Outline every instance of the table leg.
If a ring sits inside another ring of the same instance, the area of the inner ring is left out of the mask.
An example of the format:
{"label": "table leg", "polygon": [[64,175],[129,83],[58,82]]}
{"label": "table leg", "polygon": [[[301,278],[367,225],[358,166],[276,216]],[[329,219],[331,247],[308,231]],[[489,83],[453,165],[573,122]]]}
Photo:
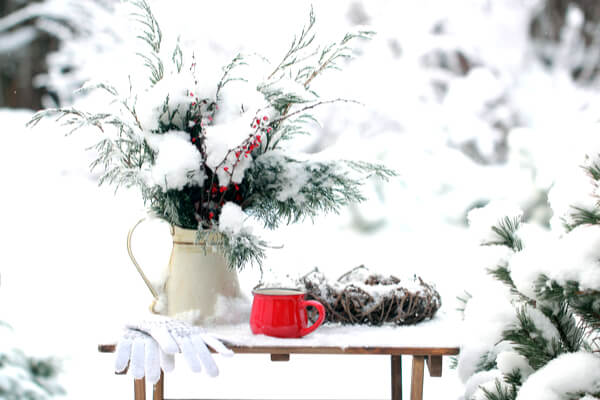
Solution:
{"label": "table leg", "polygon": [[134,399],[137,400],[145,400],[146,398],[145,385],[145,378],[141,378],[143,379],[135,379],[134,382]]}
{"label": "table leg", "polygon": [[424,365],[425,361],[425,356],[413,356],[412,367],[411,392],[411,400],[422,400],[423,398]]}
{"label": "table leg", "polygon": [[164,400],[164,372],[161,370],[159,381],[154,385],[153,390],[153,400]]}
{"label": "table leg", "polygon": [[400,355],[394,356],[393,354],[391,357],[391,375],[392,395],[391,400],[402,400],[402,360]]}

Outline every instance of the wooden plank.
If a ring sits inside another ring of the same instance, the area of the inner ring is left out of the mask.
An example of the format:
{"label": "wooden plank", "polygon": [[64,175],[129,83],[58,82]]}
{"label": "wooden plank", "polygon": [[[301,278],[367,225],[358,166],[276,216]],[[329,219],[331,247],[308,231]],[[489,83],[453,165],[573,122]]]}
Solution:
{"label": "wooden plank", "polygon": [[271,361],[278,362],[285,362],[290,360],[290,354],[272,354],[270,355]]}
{"label": "wooden plank", "polygon": [[422,400],[423,398],[424,367],[424,356],[413,356],[412,366],[411,389],[411,400]]}
{"label": "wooden plank", "polygon": [[391,356],[391,379],[392,393],[391,400],[402,400],[402,361],[401,356]]}
{"label": "wooden plank", "polygon": [[159,381],[154,385],[153,390],[153,400],[164,400],[164,372],[161,370]]}
{"label": "wooden plank", "polygon": [[433,356],[431,355],[426,357],[427,365],[430,377],[441,377],[442,375],[442,356]]}
{"label": "wooden plank", "polygon": [[144,378],[140,379],[135,379],[134,382],[134,399],[137,400],[144,400],[146,399],[145,380]]}
{"label": "wooden plank", "polygon": [[[455,355],[459,354],[459,348],[455,347],[392,347],[388,346],[382,347],[351,347],[307,346],[244,346],[232,345],[225,343],[230,349],[236,353],[243,354],[360,354],[383,355],[401,355],[434,356]],[[99,352],[113,353],[117,347],[113,344],[103,344],[98,346]]]}

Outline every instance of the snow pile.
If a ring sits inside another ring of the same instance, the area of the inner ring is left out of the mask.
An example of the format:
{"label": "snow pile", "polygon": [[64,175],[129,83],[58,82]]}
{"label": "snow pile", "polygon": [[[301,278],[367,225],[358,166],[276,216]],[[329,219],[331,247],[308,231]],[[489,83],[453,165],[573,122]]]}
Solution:
{"label": "snow pile", "polygon": [[222,206],[219,228],[218,229],[230,236],[235,237],[241,234],[252,234],[252,227],[248,225],[247,221],[250,217],[245,213],[244,213],[240,206],[232,202],[227,202]]}
{"label": "snow pile", "polygon": [[187,185],[202,185],[206,177],[203,170],[201,170],[202,161],[201,154],[189,140],[189,134],[181,131],[170,131],[163,134],[148,134],[148,143],[156,152],[156,157],[149,173],[149,178],[147,182],[150,186],[158,185],[165,191],[173,189],[180,190]]}
{"label": "snow pile", "polygon": [[523,212],[518,205],[505,201],[495,200],[483,207],[474,209],[469,212],[467,217],[469,224],[469,229],[480,244],[495,243],[502,240],[492,228],[503,222],[506,217],[512,220],[522,218]]}
{"label": "snow pile", "polygon": [[519,252],[512,257],[510,264],[511,275],[518,289],[523,293],[533,298],[536,298],[536,283],[538,278],[543,275],[556,282],[563,285],[570,281],[580,282],[582,290],[592,289],[596,290],[600,289],[600,226],[580,226],[561,237],[549,234],[545,234],[545,240],[533,241],[528,241],[523,251]]}
{"label": "snow pile", "polygon": [[591,393],[598,393],[600,390],[600,358],[592,353],[579,352],[575,353],[569,353],[561,355],[551,361],[528,379],[525,382],[518,393],[517,400],[535,400],[539,399],[552,400],[565,400],[570,398],[573,394],[578,392]]}

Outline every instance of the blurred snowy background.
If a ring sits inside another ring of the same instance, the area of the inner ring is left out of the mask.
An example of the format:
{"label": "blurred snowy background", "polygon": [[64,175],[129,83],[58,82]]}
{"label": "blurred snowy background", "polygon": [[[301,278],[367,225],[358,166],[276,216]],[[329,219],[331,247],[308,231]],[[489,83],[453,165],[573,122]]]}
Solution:
{"label": "blurred snowy background", "polygon": [[[314,86],[324,98],[344,97],[360,101],[365,105],[338,104],[317,110],[322,128],[297,144],[307,152],[343,151],[351,158],[383,162],[401,175],[386,185],[375,182],[367,189],[368,201],[341,213],[272,232],[271,239],[286,246],[270,252],[264,274],[276,277],[301,275],[316,266],[332,277],[363,263],[373,270],[403,276],[419,275],[436,285],[442,296],[441,318],[458,319],[456,296],[488,292],[490,286],[484,268],[491,266],[467,227],[466,213],[493,200],[511,201],[523,207],[525,218],[547,227],[555,223],[547,192],[562,178],[563,194],[578,190],[578,183],[565,178],[597,134],[600,107],[597,86],[600,75],[600,4],[593,0],[433,0],[419,1],[323,1],[314,5],[320,39],[338,38],[358,24],[378,32],[373,40],[359,44],[359,56],[339,73],[331,73]],[[50,120],[30,130],[24,127],[36,108],[81,105],[98,101],[93,94],[75,92],[86,80],[107,80],[127,86],[127,72],[140,63],[132,22],[116,0],[1,0],[0,5],[0,176],[3,184],[1,197],[0,319],[13,326],[13,339],[31,355],[59,357],[64,365],[59,380],[69,399],[106,398],[131,394],[131,379],[112,375],[112,356],[96,354],[96,343],[114,341],[120,324],[146,311],[151,297],[127,257],[125,238],[128,230],[145,212],[136,192],[96,186],[98,176],[88,171],[93,155],[83,149],[95,143],[93,132],[68,137]],[[223,398],[255,397],[260,398],[389,398],[389,361],[376,357],[345,358],[342,366],[335,356],[315,365],[314,358],[295,357],[289,364],[272,366],[266,357],[242,356],[232,360],[218,360],[222,373],[218,379],[196,376],[192,385],[186,382],[185,366],[169,382],[166,395]],[[240,50],[278,59],[307,18],[311,2],[201,2],[190,0],[162,1],[149,1],[163,30],[194,49],[199,62],[213,69],[227,64]],[[133,247],[141,263],[156,280],[169,260],[170,240],[167,226],[157,221],[142,226]],[[465,391],[456,371],[445,367],[443,378],[426,379],[425,398],[459,399]],[[261,279],[259,271],[247,269],[240,276],[246,293]],[[321,382],[320,375],[333,373],[351,380],[334,388]],[[568,197],[555,196],[553,208],[571,205]],[[293,368],[295,379],[285,376]]]}

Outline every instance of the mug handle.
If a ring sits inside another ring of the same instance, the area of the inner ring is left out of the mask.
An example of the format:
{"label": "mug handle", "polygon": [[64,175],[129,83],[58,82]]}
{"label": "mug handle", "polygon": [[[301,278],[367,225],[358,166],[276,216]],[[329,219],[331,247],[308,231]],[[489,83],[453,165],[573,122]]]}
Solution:
{"label": "mug handle", "polygon": [[310,326],[303,328],[300,332],[300,337],[307,335],[317,329],[323,322],[325,318],[326,314],[324,306],[320,303],[316,301],[312,300],[304,301],[300,302],[300,308],[305,308],[309,306],[314,306],[317,310],[319,315],[317,321]]}
{"label": "mug handle", "polygon": [[[148,279],[140,266],[136,260],[133,254],[131,247],[131,241],[134,230],[147,218],[142,218],[135,224],[133,226],[129,231],[127,237],[127,246],[128,254],[132,262],[146,285],[150,291],[153,297],[155,303],[158,298],[158,294]],[[150,308],[153,313],[154,311],[154,303]]]}

